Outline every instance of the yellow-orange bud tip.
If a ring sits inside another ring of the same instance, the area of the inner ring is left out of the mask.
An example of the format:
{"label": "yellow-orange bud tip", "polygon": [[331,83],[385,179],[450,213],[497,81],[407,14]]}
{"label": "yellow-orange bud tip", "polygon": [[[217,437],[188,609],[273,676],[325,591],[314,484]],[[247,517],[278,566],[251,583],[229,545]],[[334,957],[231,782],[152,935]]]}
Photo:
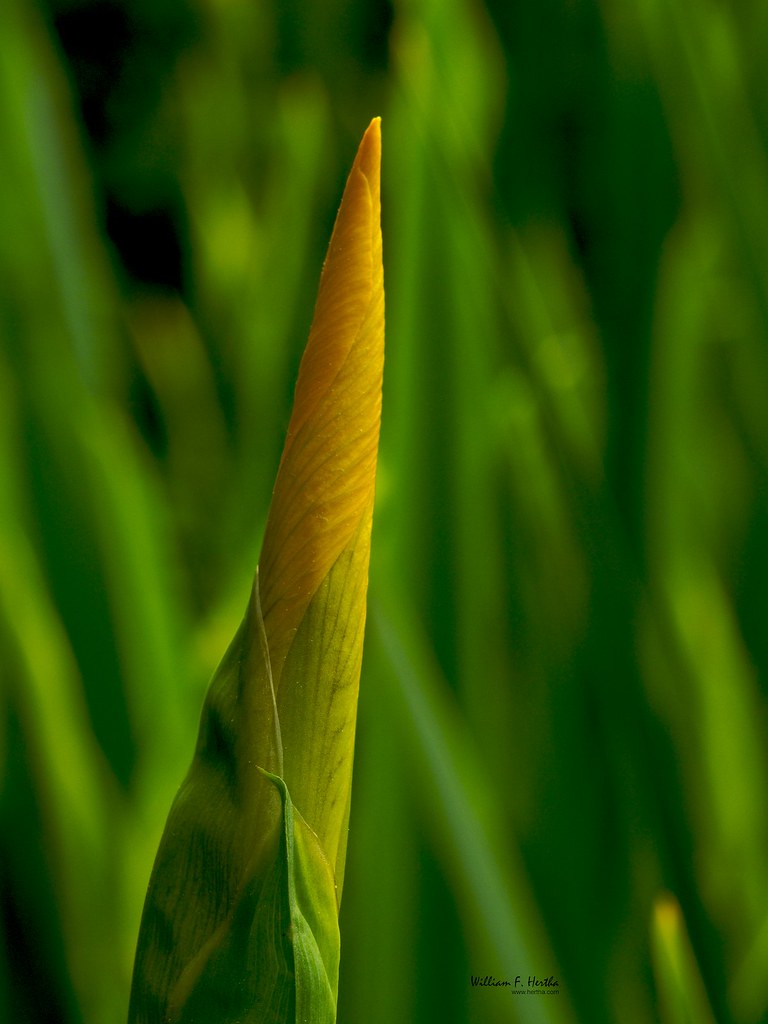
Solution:
{"label": "yellow-orange bud tip", "polygon": [[370,123],[361,141],[356,157],[354,166],[361,171],[371,184],[378,184],[380,176],[381,150],[381,117],[375,117]]}

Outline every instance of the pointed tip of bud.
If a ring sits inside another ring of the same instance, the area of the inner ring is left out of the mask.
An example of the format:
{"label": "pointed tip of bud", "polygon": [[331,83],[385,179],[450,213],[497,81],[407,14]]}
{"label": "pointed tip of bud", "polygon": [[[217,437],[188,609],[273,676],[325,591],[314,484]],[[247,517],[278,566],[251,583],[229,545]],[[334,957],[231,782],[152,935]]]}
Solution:
{"label": "pointed tip of bud", "polygon": [[381,153],[381,117],[374,117],[370,123],[361,141],[356,157],[354,166],[362,172],[371,185],[378,185],[380,175]]}

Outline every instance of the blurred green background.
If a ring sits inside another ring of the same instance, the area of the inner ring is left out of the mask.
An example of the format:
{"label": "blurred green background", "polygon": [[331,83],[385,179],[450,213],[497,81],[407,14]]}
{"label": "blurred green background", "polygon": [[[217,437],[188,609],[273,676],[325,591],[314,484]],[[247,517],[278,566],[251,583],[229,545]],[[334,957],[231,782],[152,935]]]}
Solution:
{"label": "blurred green background", "polygon": [[[282,0],[2,0],[0,17],[0,1021],[117,1024],[125,1019],[134,945],[148,876],[167,810],[191,756],[204,688],[245,608],[326,242],[356,144],[372,115],[384,117],[383,197],[388,330],[384,420],[348,870],[342,909],[341,1024],[663,1023],[768,1021],[768,630],[765,624],[768,553],[768,7],[759,0],[485,0]],[[558,978],[559,996],[513,998],[505,988],[472,987],[470,974]]]}

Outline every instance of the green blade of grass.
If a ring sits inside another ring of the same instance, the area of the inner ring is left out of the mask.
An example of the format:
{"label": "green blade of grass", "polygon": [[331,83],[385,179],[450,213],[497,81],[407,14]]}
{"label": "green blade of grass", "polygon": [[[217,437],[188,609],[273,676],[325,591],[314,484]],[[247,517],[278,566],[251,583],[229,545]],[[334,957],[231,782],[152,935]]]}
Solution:
{"label": "green blade of grass", "polygon": [[715,1018],[709,1003],[681,911],[676,899],[668,893],[657,898],[654,907],[652,922],[652,945],[654,970],[661,1011],[661,1024],[715,1024]]}
{"label": "green blade of grass", "polygon": [[[497,975],[506,978],[510,974],[558,975],[558,968],[538,916],[522,863],[512,843],[503,841],[505,813],[496,798],[496,785],[484,775],[482,760],[462,726],[460,717],[440,687],[427,649],[414,626],[415,617],[404,612],[407,603],[399,600],[397,612],[391,596],[377,591],[372,611],[378,655],[389,676],[392,698],[398,707],[411,765],[419,778],[415,789],[423,814],[435,830],[435,848],[453,882],[454,892],[472,932],[478,936],[483,953],[492,959]],[[565,1024],[573,1020],[566,993],[558,997],[530,998],[523,1009],[494,1007],[500,1019],[514,1020],[517,1012],[526,1020],[543,1024]],[[514,965],[527,965],[521,970],[511,970]]]}

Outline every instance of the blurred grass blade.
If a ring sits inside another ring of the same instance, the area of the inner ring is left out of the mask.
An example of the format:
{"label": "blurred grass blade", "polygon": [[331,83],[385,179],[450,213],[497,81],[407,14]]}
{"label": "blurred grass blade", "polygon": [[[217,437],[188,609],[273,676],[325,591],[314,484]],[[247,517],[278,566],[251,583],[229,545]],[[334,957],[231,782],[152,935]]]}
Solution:
{"label": "blurred grass blade", "polygon": [[[93,737],[77,664],[22,517],[23,497],[17,445],[20,420],[19,404],[0,352],[0,544],[0,718],[0,811],[3,815],[2,832],[10,841],[0,856],[0,886],[7,921],[24,908],[8,945],[10,986],[6,997],[2,982],[3,942],[0,947],[0,1020],[26,1019],[27,1010],[16,1005],[18,964],[25,948],[34,949],[38,979],[48,971],[74,992],[60,992],[64,1006],[75,996],[92,1019],[105,1018],[114,986],[119,983],[110,935],[111,922],[119,916],[118,874],[109,858],[109,838],[119,830],[120,818],[103,755]],[[45,877],[49,861],[57,868],[50,878]],[[5,999],[15,1012],[2,1013]],[[64,1014],[63,1005],[52,1010]]]}
{"label": "blurred grass blade", "polygon": [[663,894],[656,899],[653,912],[652,927],[652,947],[654,971],[660,1004],[662,1024],[715,1024],[715,1018],[709,1003],[679,904],[672,894]]}
{"label": "blurred grass blade", "polygon": [[260,562],[246,616],[212,682],[203,712],[195,760],[171,810],[152,876],[139,938],[130,1013],[132,1023],[258,1024],[331,1023],[335,1020],[339,954],[338,909],[343,878],[380,417],[384,322],[379,196],[380,130],[376,119],[365,134],[349,177],[323,269],[312,328],[299,373],[292,416],[270,508]]}
{"label": "blurred grass blade", "polygon": [[[544,976],[559,975],[522,865],[513,846],[503,840],[504,811],[494,797],[495,790],[481,768],[481,759],[468,741],[456,711],[438,687],[427,651],[399,601],[397,612],[392,601],[377,591],[374,619],[376,629],[374,634],[390,674],[412,760],[420,781],[414,788],[426,807],[426,815],[440,835],[434,846],[445,854],[447,872],[453,879],[453,888],[463,902],[463,913],[499,976],[506,976],[508,964],[530,965],[525,971]],[[525,1020],[538,1024],[569,1024],[573,1019],[566,999],[530,999],[525,1005]],[[509,1009],[501,1019],[511,1019]]]}
{"label": "blurred grass blade", "polygon": [[733,1009],[733,1016],[740,1021],[755,1022],[766,1019],[768,1015],[768,975],[764,969],[768,959],[768,914],[763,919],[753,939],[748,945],[744,954],[729,980],[728,987],[729,1002]]}

